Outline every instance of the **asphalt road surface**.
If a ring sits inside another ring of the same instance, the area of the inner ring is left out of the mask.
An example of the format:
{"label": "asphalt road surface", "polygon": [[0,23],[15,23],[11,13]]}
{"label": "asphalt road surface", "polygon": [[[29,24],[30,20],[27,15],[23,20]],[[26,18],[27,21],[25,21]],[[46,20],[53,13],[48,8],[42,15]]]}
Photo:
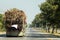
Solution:
{"label": "asphalt road surface", "polygon": [[59,40],[60,38],[60,37],[50,34],[46,33],[40,32],[40,30],[37,30],[33,28],[26,28],[25,36],[23,37],[6,37],[5,34],[1,34],[0,36],[0,40]]}

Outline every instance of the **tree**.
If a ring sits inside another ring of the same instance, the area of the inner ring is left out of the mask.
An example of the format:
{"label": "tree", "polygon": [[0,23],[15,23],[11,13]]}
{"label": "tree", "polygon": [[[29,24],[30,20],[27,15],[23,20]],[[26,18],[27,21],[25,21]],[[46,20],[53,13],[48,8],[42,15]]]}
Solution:
{"label": "tree", "polygon": [[3,23],[3,14],[0,14],[0,31],[5,31],[5,28],[2,26],[4,26]]}
{"label": "tree", "polygon": [[46,23],[50,23],[51,26],[52,24],[52,29],[53,27],[52,32],[53,34],[54,31],[56,23],[58,25],[59,25],[60,17],[59,19],[60,15],[60,7],[59,9],[60,5],[60,2],[59,4],[60,0],[47,0],[47,1],[41,4],[41,6],[39,6],[41,11],[43,14],[45,18],[44,18],[46,21]]}
{"label": "tree", "polygon": [[42,14],[43,13],[40,13],[36,15],[34,20],[32,21],[32,25],[37,27],[41,27],[41,24],[42,26],[44,22],[43,21],[44,19],[42,18],[44,18]]}

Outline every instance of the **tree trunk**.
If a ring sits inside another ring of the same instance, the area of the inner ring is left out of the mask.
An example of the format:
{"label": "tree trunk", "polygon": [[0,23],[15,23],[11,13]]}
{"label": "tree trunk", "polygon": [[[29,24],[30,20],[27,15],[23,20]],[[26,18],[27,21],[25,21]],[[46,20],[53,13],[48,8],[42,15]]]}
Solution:
{"label": "tree trunk", "polygon": [[50,32],[50,24],[47,24],[48,28],[48,30],[46,31]]}
{"label": "tree trunk", "polygon": [[56,29],[56,34],[57,32],[57,27]]}
{"label": "tree trunk", "polygon": [[52,26],[53,30],[52,28],[52,33],[54,33],[54,30],[55,28],[53,24]]}

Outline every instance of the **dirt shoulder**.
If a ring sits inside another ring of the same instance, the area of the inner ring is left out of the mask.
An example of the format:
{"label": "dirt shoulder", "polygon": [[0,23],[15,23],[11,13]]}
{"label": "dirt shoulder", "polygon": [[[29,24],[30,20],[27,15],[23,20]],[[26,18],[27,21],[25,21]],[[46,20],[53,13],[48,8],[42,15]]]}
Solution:
{"label": "dirt shoulder", "polygon": [[6,32],[0,32],[0,34],[6,34]]}

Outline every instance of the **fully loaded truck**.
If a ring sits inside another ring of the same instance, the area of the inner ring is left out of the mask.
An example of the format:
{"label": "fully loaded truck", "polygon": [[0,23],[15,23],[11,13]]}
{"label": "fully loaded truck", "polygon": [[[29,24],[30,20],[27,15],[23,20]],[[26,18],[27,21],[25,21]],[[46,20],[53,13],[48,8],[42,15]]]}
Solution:
{"label": "fully loaded truck", "polygon": [[4,25],[6,29],[6,36],[24,36],[25,30],[26,27],[25,27],[27,23],[26,22],[26,16],[24,12],[24,11],[14,8],[13,9],[7,10],[4,15]]}

